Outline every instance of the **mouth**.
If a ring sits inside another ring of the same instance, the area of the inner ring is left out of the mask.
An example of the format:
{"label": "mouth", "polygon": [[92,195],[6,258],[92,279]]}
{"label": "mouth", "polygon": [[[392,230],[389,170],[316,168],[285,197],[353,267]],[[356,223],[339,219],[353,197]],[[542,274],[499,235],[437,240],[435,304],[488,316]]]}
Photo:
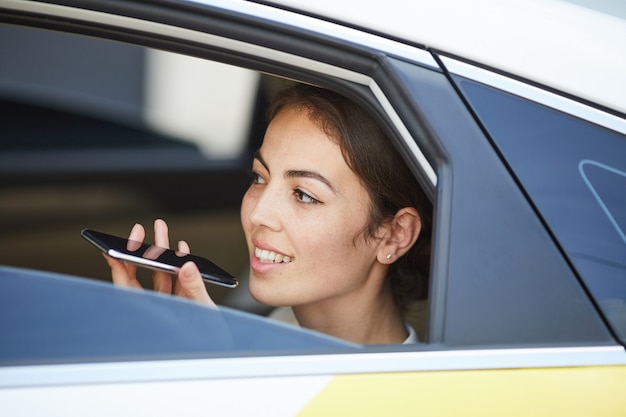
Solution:
{"label": "mouth", "polygon": [[255,247],[255,257],[262,263],[290,263],[293,259],[293,258],[273,251],[262,249]]}

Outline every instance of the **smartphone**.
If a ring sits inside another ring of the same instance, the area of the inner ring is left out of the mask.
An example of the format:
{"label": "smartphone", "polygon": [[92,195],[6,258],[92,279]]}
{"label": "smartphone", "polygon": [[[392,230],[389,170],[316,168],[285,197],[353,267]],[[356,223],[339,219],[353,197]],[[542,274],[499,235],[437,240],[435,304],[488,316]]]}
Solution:
{"label": "smartphone", "polygon": [[142,267],[176,274],[186,261],[193,261],[197,266],[203,279],[207,282],[231,288],[237,287],[238,283],[237,279],[207,259],[201,257],[132,240],[84,228],[80,233],[85,239],[110,256]]}

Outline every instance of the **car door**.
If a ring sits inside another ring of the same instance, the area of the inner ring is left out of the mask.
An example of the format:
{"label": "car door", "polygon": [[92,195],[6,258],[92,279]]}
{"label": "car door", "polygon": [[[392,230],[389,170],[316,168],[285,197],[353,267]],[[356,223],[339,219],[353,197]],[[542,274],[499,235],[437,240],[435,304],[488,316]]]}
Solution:
{"label": "car door", "polygon": [[[384,413],[409,416],[421,411],[432,415],[469,414],[552,414],[558,412],[616,415],[626,407],[618,389],[626,378],[626,355],[619,339],[585,286],[540,209],[499,147],[489,121],[459,79],[485,84],[486,78],[475,79],[474,67],[458,59],[319,18],[254,2],[69,2],[62,4],[17,1],[1,4],[3,23],[69,32],[170,51],[334,89],[361,102],[387,130],[433,203],[435,217],[430,285],[427,302],[413,319],[423,343],[413,346],[375,346],[366,348],[322,343],[306,351],[302,346],[280,348],[280,343],[236,351],[224,347],[210,354],[186,352],[185,357],[91,359],[36,362],[32,365],[8,362],[0,371],[2,406],[9,412],[40,413],[39,405],[46,404],[60,414],[131,414],[138,410],[156,415],[200,413],[282,415],[376,415]],[[170,398],[182,398],[182,404],[172,404]],[[506,89],[505,83],[490,88]],[[267,324],[268,336],[275,325]]]}

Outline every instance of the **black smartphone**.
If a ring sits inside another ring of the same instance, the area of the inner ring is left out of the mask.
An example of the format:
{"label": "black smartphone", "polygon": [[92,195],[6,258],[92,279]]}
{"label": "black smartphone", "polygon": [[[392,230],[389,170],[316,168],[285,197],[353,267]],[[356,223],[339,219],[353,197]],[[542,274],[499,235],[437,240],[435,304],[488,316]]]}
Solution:
{"label": "black smartphone", "polygon": [[132,240],[84,228],[80,233],[85,239],[110,256],[142,267],[176,274],[185,262],[192,261],[197,265],[203,279],[207,282],[231,288],[237,287],[238,283],[237,279],[207,259],[201,257]]}

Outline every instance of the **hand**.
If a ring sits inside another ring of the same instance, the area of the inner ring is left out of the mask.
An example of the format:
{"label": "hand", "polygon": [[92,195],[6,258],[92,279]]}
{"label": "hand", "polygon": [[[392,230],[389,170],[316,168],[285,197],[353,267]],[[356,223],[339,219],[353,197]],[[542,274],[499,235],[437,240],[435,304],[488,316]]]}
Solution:
{"label": "hand", "polygon": [[[197,267],[193,262],[187,262],[180,269],[172,292],[172,276],[166,272],[158,271],[153,272],[153,286],[155,291],[168,294],[173,294],[212,306],[216,306],[207,291]],[[113,258],[105,254],[104,256],[111,270],[114,285],[143,289],[136,277],[136,266]],[[165,221],[158,219],[154,222],[155,245],[169,249],[168,227]],[[144,228],[139,224],[134,224],[128,239],[143,242],[145,236]],[[178,251],[190,253],[190,249],[186,241],[179,241],[178,246]]]}

